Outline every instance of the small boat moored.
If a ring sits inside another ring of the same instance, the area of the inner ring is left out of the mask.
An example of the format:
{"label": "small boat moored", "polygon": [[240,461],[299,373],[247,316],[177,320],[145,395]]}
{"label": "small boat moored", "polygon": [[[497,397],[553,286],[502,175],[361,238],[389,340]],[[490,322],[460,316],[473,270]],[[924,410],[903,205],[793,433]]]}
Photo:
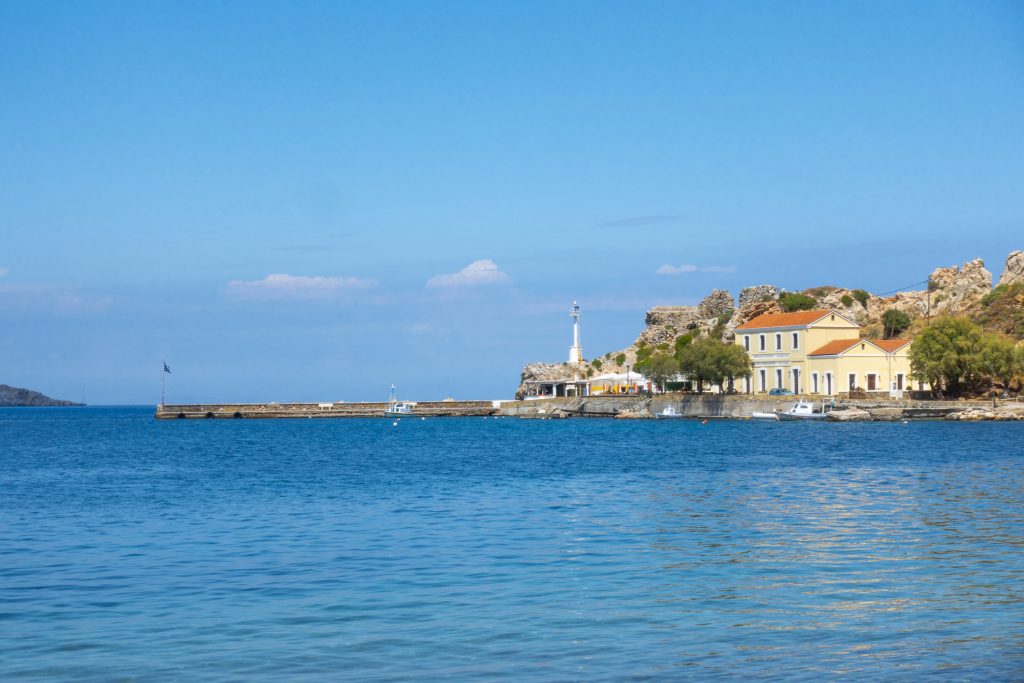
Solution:
{"label": "small boat moored", "polygon": [[777,413],[773,412],[760,412],[756,411],[751,413],[750,418],[752,419],[777,421],[779,419]]}
{"label": "small boat moored", "polygon": [[392,385],[387,409],[383,412],[385,417],[394,418],[409,417],[413,416],[415,404],[406,402],[398,402],[396,398],[396,386]]}
{"label": "small boat moored", "polygon": [[784,421],[807,420],[822,420],[828,418],[828,411],[826,405],[823,403],[817,411],[813,403],[801,399],[787,411],[780,411],[776,413],[778,419]]}
{"label": "small boat moored", "polygon": [[661,412],[655,413],[655,419],[672,419],[685,417],[677,411],[674,405],[668,404]]}

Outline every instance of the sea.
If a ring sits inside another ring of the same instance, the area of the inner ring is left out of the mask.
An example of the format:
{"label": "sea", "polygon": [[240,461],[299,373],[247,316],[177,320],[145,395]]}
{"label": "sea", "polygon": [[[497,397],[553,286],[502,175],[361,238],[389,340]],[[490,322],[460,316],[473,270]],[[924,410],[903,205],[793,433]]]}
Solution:
{"label": "sea", "polygon": [[523,420],[508,418],[213,420],[156,421],[151,407],[0,408],[0,681],[466,681],[827,680],[1024,680],[1024,423],[762,423],[749,421]]}

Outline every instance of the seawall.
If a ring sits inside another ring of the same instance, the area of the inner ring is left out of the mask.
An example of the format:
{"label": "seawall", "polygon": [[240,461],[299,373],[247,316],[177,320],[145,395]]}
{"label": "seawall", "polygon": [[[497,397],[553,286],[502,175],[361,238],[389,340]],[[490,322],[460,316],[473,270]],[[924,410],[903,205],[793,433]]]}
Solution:
{"label": "seawall", "polygon": [[[796,396],[771,397],[767,396],[668,393],[657,395],[647,401],[642,397],[612,397],[608,396],[555,398],[527,401],[512,401],[500,403],[500,415],[537,418],[552,417],[610,417],[622,412],[632,417],[651,417],[671,405],[681,415],[692,418],[720,418],[743,419],[750,418],[753,412],[771,412],[788,410],[800,397]],[[973,408],[978,409],[992,406],[991,400],[957,401],[891,399],[887,398],[841,399],[836,402],[836,409],[856,409],[857,416],[851,419],[888,420],[913,419],[944,419],[949,415]],[[821,404],[821,397],[806,396],[806,400]]]}
{"label": "seawall", "polygon": [[[156,419],[232,419],[255,418],[271,419],[276,418],[351,418],[382,417],[389,404],[385,402],[368,402],[364,403],[268,403],[246,404],[173,404],[157,406],[155,414]],[[437,402],[416,402],[413,417],[484,416],[496,414],[497,410],[493,401],[437,401]]]}

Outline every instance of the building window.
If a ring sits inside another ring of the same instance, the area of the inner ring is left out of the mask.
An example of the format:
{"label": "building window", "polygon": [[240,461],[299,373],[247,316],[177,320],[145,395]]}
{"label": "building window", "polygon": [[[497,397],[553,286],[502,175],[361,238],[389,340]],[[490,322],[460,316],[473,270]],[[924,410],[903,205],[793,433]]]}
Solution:
{"label": "building window", "polygon": [[780,334],[776,334],[775,337],[775,349],[778,350],[782,350],[782,335]]}
{"label": "building window", "polygon": [[744,349],[749,352],[750,348],[750,339],[749,335],[744,335]]}
{"label": "building window", "polygon": [[856,388],[856,383],[857,377],[855,373],[849,373],[849,390],[853,392]]}
{"label": "building window", "polygon": [[[764,393],[767,389],[766,370],[762,369],[759,371],[760,387],[760,391]],[[762,340],[763,342],[763,335]]]}
{"label": "building window", "polygon": [[761,351],[765,351],[766,349],[766,337],[763,333],[759,337],[759,350]]}
{"label": "building window", "polygon": [[792,349],[796,351],[799,347],[798,340],[798,333],[793,331],[792,336]]}
{"label": "building window", "polygon": [[783,388],[783,369],[776,369],[776,388]]}

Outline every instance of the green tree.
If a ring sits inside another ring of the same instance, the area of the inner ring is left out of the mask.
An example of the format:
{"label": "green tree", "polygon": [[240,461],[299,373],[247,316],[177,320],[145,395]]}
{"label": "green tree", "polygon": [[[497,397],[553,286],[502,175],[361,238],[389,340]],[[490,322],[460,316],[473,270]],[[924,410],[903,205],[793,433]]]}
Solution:
{"label": "green tree", "polygon": [[967,385],[975,382],[979,377],[979,359],[985,335],[982,329],[966,318],[944,317],[936,320],[922,330],[915,340],[909,352],[912,378],[929,382],[933,389],[955,396],[961,395]]}
{"label": "green tree", "polygon": [[676,337],[674,344],[674,357],[678,363],[680,359],[680,354],[685,347],[692,343],[693,339],[693,335],[689,333]]}
{"label": "green tree", "polygon": [[638,346],[636,354],[636,363],[638,364],[642,362],[650,357],[654,351],[650,346],[646,345],[641,345],[643,346]]}
{"label": "green tree", "polygon": [[1024,374],[1024,349],[1018,349],[1012,339],[1004,335],[993,333],[988,333],[984,335],[978,359],[979,371],[987,375],[1006,387],[1016,378]]}
{"label": "green tree", "polygon": [[870,294],[866,291],[861,289],[857,289],[852,291],[852,297],[860,303],[863,307],[867,308],[867,303],[870,298]]}
{"label": "green tree", "polygon": [[817,300],[805,294],[792,293],[788,293],[779,298],[779,303],[784,312],[793,312],[814,309],[818,304]]}
{"label": "green tree", "polygon": [[853,306],[854,300],[849,294],[844,294],[841,298],[841,302],[844,307],[848,307]]}
{"label": "green tree", "polygon": [[627,358],[625,353],[619,353],[615,358],[615,364],[622,367],[625,363]]}
{"label": "green tree", "polygon": [[646,359],[642,362],[637,363],[636,369],[655,384],[655,386],[664,391],[665,382],[679,373],[679,365],[673,356],[665,352],[657,352]]}
{"label": "green tree", "polygon": [[591,365],[595,368],[599,370],[600,370],[603,364],[601,360],[602,359],[596,358],[591,361]]}
{"label": "green tree", "polygon": [[705,383],[717,385],[722,389],[732,388],[735,378],[749,375],[751,371],[751,362],[749,356],[740,346],[733,344],[726,344],[714,338],[706,337],[698,340],[682,348],[680,352],[679,368],[692,381],[696,383],[698,393],[703,393]]}
{"label": "green tree", "polygon": [[910,327],[911,321],[910,317],[904,312],[896,309],[889,309],[883,313],[882,320],[884,331],[883,335],[885,339],[891,339],[896,337],[901,333]]}

